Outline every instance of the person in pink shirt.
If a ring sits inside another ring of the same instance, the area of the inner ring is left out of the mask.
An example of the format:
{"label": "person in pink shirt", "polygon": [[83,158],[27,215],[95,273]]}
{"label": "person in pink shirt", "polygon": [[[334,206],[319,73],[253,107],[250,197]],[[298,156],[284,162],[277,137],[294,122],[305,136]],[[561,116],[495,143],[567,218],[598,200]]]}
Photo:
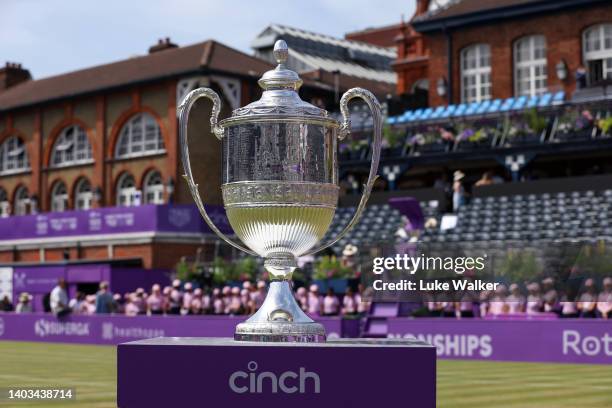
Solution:
{"label": "person in pink shirt", "polygon": [[548,277],[542,281],[542,289],[544,305],[544,312],[552,312],[558,309],[558,294],[555,288],[554,278]]}
{"label": "person in pink shirt", "polygon": [[144,288],[137,288],[133,301],[138,308],[139,312],[137,313],[143,315],[147,313],[146,294],[144,290]]}
{"label": "person in pink shirt", "polygon": [[188,314],[194,315],[198,315],[202,314],[203,304],[202,300],[203,292],[201,288],[196,288],[193,292],[193,296],[190,305],[189,312]]}
{"label": "person in pink shirt", "polygon": [[309,287],[308,302],[308,313],[314,316],[317,316],[322,314],[323,301],[321,297],[318,292],[318,287],[315,283]]}
{"label": "person in pink shirt", "polygon": [[152,287],[152,293],[148,296],[146,300],[147,314],[155,315],[159,315],[163,314],[164,299],[162,294],[160,285],[154,284]]}
{"label": "person in pink shirt", "polygon": [[90,315],[96,314],[95,313],[95,303],[96,295],[87,295],[85,299],[84,311],[83,314]]}
{"label": "person in pink shirt", "polygon": [[342,315],[353,315],[357,314],[357,305],[353,291],[349,285],[346,290],[344,296],[342,300]]}
{"label": "person in pink shirt", "polygon": [[506,301],[507,289],[505,285],[499,284],[490,302],[489,313],[493,315],[500,315],[506,313],[505,302]]}
{"label": "person in pink shirt", "polygon": [[365,288],[363,284],[359,283],[359,291],[355,294],[355,298],[357,305],[358,313],[363,316],[370,312],[372,294],[373,288]]}
{"label": "person in pink shirt", "polygon": [[221,295],[223,300],[224,310],[223,314],[230,314],[230,310],[231,292],[231,288],[228,286],[224,286],[221,291]]}
{"label": "person in pink shirt", "polygon": [[212,310],[213,314],[218,315],[224,314],[225,312],[225,308],[224,301],[221,294],[221,290],[219,288],[215,288],[213,291],[212,298]]}
{"label": "person in pink shirt", "polygon": [[183,301],[183,295],[180,289],[181,283],[179,279],[175,279],[172,284],[171,292],[169,298],[169,314],[173,314],[176,315],[180,314],[181,308]]}
{"label": "person in pink shirt", "polygon": [[240,287],[233,287],[231,290],[231,294],[229,304],[229,313],[233,315],[238,315],[243,313],[243,309],[241,301],[240,291]]}
{"label": "person in pink shirt", "polygon": [[125,315],[128,316],[135,316],[139,314],[139,308],[134,301],[136,297],[135,294],[131,294],[127,293],[126,295],[127,299],[127,302],[125,306]]}
{"label": "person in pink shirt", "polygon": [[333,288],[329,287],[326,295],[323,300],[323,315],[328,316],[334,316],[339,314],[340,304],[338,298],[335,294]]}
{"label": "person in pink shirt", "polygon": [[603,291],[599,294],[597,304],[597,310],[602,318],[607,319],[611,317],[612,311],[612,277],[606,277],[603,281]]}
{"label": "person in pink shirt", "polygon": [[260,308],[264,301],[266,296],[266,283],[263,281],[258,281],[257,286],[257,291],[253,292],[251,297],[253,312],[255,312]]}
{"label": "person in pink shirt", "polygon": [[162,306],[164,314],[168,314],[170,310],[170,295],[173,287],[167,286],[163,288],[162,295],[163,302]]}
{"label": "person in pink shirt", "polygon": [[580,318],[593,318],[597,316],[595,312],[598,299],[593,279],[590,278],[585,280],[584,287],[584,292],[580,295],[579,300],[577,307],[580,312]]}
{"label": "person in pink shirt", "polygon": [[528,283],[527,288],[529,293],[528,294],[526,306],[526,311],[528,315],[533,315],[541,313],[543,308],[543,300],[540,292],[540,288],[539,283],[533,282],[529,284]]}
{"label": "person in pink shirt", "polygon": [[184,315],[189,314],[191,307],[191,303],[193,299],[194,295],[193,292],[193,288],[192,283],[188,282],[184,284],[184,290],[181,308],[181,314]]}
{"label": "person in pink shirt", "polygon": [[560,313],[560,317],[565,318],[574,318],[578,317],[578,310],[576,306],[575,297],[571,288],[568,288],[565,295],[563,295],[559,303],[561,308]]}
{"label": "person in pink shirt", "polygon": [[248,289],[244,288],[240,291],[240,300],[242,307],[243,313],[246,314],[251,314],[251,310],[250,293]]}
{"label": "person in pink shirt", "polygon": [[301,287],[297,289],[296,294],[296,299],[301,308],[305,313],[308,309],[308,297],[306,289],[307,288]]}
{"label": "person in pink shirt", "polygon": [[505,303],[508,314],[519,314],[525,312],[525,297],[521,293],[518,284],[514,283],[510,285],[510,295],[506,298]]}
{"label": "person in pink shirt", "polygon": [[202,314],[210,314],[212,305],[211,297],[207,292],[203,291],[202,298]]}

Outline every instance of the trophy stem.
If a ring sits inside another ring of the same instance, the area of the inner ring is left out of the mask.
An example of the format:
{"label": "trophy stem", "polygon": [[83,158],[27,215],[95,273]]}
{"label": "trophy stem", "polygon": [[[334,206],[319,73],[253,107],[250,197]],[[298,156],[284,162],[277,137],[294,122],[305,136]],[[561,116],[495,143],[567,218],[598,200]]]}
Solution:
{"label": "trophy stem", "polygon": [[292,293],[290,281],[286,280],[275,280],[270,283],[267,295],[260,309],[246,321],[237,325],[234,337],[235,340],[242,341],[273,342],[324,342],[326,338],[323,326],[315,322],[302,311]]}

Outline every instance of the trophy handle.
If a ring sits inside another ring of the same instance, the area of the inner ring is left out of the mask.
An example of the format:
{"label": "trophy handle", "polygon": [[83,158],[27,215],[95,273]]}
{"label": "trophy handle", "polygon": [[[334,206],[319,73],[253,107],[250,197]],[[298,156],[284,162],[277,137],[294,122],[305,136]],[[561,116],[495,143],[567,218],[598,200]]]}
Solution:
{"label": "trophy handle", "polygon": [[198,190],[198,186],[195,182],[192,174],[189,156],[188,141],[188,119],[191,108],[198,99],[205,97],[211,100],[213,104],[212,112],[210,120],[212,132],[220,141],[223,137],[223,128],[218,125],[218,117],[221,106],[220,98],[216,92],[209,88],[199,88],[190,92],[184,99],[178,108],[179,122],[179,130],[184,176],[192,196],[203,218],[213,232],[230,245],[249,254],[257,256],[256,253],[233,241],[219,230],[209,216],[204,206]]}
{"label": "trophy handle", "polygon": [[344,93],[340,101],[340,109],[343,117],[343,121],[340,128],[338,137],[341,141],[350,133],[350,115],[348,107],[348,103],[355,98],[362,98],[367,104],[372,113],[373,119],[373,135],[372,156],[369,176],[364,188],[362,196],[358,206],[351,220],[335,239],[307,252],[303,255],[312,255],[333,245],[343,238],[359,220],[366,205],[377,177],[382,140],[382,116],[380,104],[374,95],[368,90],[361,88],[353,88]]}

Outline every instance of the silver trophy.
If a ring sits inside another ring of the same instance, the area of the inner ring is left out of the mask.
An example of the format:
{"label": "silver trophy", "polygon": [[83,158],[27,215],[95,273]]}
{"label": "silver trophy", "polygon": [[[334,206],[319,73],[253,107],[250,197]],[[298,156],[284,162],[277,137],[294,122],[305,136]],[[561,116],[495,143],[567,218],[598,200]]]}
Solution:
{"label": "silver trophy", "polygon": [[[302,83],[297,73],[287,68],[288,48],[284,40],[275,42],[273,54],[279,65],[273,70],[266,72],[258,82],[263,90],[261,99],[232,112],[231,117],[218,122],[221,98],[210,88],[199,88],[189,93],[179,107],[180,139],[185,177],[192,195],[204,220],[216,234],[230,245],[249,254],[262,257],[271,280],[266,298],[260,309],[246,321],[237,325],[234,338],[243,341],[293,342],[325,342],[325,329],[305,314],[298,305],[291,290],[291,277],[297,266],[297,257],[313,254],[332,245],[344,237],[360,218],[377,177],[382,135],[381,108],[375,96],[367,90],[359,88],[350,89],[341,98],[340,107],[343,118],[342,124],[328,115],[327,111],[302,101],[297,92]],[[369,176],[359,204],[351,220],[335,239],[315,247],[328,230],[336,210],[339,192],[338,177],[337,142],[348,136],[350,125],[348,103],[354,98],[361,98],[368,104],[373,116],[373,152]],[[222,195],[228,219],[236,235],[245,246],[232,240],[218,229],[207,214],[191,171],[187,135],[189,111],[200,97],[210,98],[213,104],[210,121],[212,130],[223,146],[223,174]]]}

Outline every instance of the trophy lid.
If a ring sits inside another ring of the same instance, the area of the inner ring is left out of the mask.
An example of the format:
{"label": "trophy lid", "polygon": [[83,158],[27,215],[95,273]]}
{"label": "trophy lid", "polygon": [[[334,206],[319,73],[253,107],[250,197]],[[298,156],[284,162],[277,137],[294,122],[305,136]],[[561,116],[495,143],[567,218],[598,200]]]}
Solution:
{"label": "trophy lid", "polygon": [[262,96],[259,100],[240,108],[234,110],[231,117],[219,122],[223,126],[229,126],[254,120],[259,121],[263,119],[294,120],[306,122],[324,123],[333,126],[339,126],[338,122],[328,115],[327,111],[302,100],[297,92],[303,82],[295,71],[288,69],[285,65],[289,55],[289,50],[287,44],[284,40],[277,40],[274,46],[273,55],[278,64],[275,69],[268,71],[259,79],[258,84],[263,90]]}

